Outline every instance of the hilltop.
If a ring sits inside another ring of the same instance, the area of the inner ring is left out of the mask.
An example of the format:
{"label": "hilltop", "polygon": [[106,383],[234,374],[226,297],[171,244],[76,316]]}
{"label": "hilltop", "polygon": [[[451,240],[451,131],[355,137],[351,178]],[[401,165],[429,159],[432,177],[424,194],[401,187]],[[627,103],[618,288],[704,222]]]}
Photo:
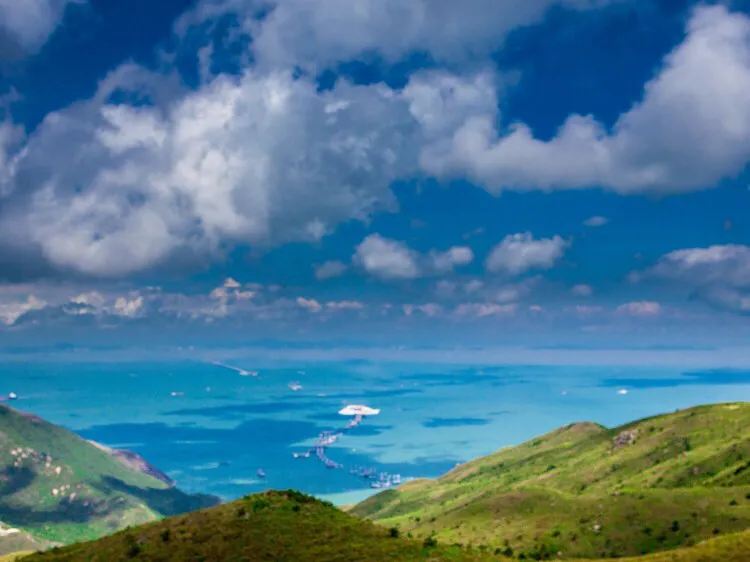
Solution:
{"label": "hilltop", "polygon": [[666,415],[653,417],[612,429],[591,423],[575,423],[515,447],[510,447],[458,467],[437,480],[421,480],[379,494],[350,509],[350,513],[423,537],[434,533],[441,542],[488,545],[503,552],[537,559],[553,557],[591,557],[631,556],[689,545],[709,538],[750,528],[750,404],[740,403],[698,407]]}
{"label": "hilltop", "polygon": [[58,543],[67,543],[101,537],[129,525],[134,525],[216,504],[219,500],[213,496],[189,495],[175,488],[169,479],[134,453],[117,451],[92,443],[65,429],[46,422],[38,417],[0,405],[0,519],[5,529],[16,529],[20,532],[7,532],[0,534],[0,554],[20,548],[25,549]]}
{"label": "hilltop", "polygon": [[[145,562],[198,561],[225,562],[249,562],[273,560],[295,562],[380,562],[386,560],[402,561],[511,562],[501,552],[482,546],[472,548],[445,544],[432,538],[418,539],[403,536],[393,529],[382,527],[346,514],[329,504],[293,491],[257,493],[231,503],[129,529],[93,542],[74,545],[24,557],[23,562],[116,562],[134,560]],[[750,552],[750,531],[711,539],[692,547],[642,557],[623,559],[623,562],[745,562]]]}
{"label": "hilltop", "polygon": [[462,562],[488,560],[486,555],[466,551],[460,548],[434,545],[429,541],[415,540],[396,536],[389,530],[346,514],[332,505],[293,491],[256,494],[231,503],[127,530],[94,542],[75,545],[23,558],[24,562],[110,562],[132,559],[151,562],[166,561],[193,561],[200,560],[242,562],[273,560],[331,562],[339,561],[380,562],[384,560],[414,561],[421,560],[447,560]]}

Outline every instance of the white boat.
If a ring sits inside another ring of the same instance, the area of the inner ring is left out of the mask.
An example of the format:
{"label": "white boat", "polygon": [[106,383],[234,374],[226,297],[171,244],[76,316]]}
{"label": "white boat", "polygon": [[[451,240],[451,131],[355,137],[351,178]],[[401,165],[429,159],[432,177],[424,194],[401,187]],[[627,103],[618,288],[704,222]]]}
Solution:
{"label": "white boat", "polygon": [[296,382],[291,382],[293,383],[289,383],[288,387],[293,391],[295,391],[295,392],[300,390],[303,388],[302,385]]}
{"label": "white boat", "polygon": [[13,392],[10,392],[8,395],[8,399],[11,400],[17,400],[18,398],[17,394]]}

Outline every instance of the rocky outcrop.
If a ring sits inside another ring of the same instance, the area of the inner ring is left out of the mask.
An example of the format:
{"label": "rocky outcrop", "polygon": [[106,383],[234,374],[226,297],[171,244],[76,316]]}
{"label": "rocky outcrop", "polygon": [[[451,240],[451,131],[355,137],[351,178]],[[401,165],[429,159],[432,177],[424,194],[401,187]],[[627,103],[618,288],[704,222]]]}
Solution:
{"label": "rocky outcrop", "polygon": [[129,450],[122,450],[114,449],[93,441],[88,442],[92,444],[108,453],[131,468],[155,478],[171,486],[175,486],[175,482],[164,473],[146,461],[141,455]]}
{"label": "rocky outcrop", "polygon": [[638,435],[638,430],[626,430],[621,432],[614,438],[613,445],[613,449],[616,450],[628,445],[635,443]]}

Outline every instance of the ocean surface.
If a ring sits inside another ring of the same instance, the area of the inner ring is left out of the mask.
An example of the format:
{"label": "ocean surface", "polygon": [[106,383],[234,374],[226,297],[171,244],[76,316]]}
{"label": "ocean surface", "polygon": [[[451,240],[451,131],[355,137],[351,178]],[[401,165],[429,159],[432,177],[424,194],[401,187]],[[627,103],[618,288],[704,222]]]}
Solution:
{"label": "ocean surface", "polygon": [[[364,466],[406,477],[436,477],[460,463],[533,437],[572,422],[587,420],[613,426],[638,418],[705,403],[744,400],[750,398],[750,369],[692,368],[670,365],[642,366],[483,364],[380,360],[265,359],[236,352],[231,358],[215,357],[229,365],[258,373],[258,377],[241,376],[238,372],[200,360],[175,358],[99,360],[93,357],[0,358],[0,396],[13,391],[20,396],[14,405],[111,447],[134,450],[176,480],[186,491],[212,493],[228,500],[269,488],[295,488],[341,504],[359,501],[376,490],[349,472],[348,466]],[[320,431],[341,429],[349,419],[337,413],[345,404],[364,404],[382,411],[347,433],[328,452],[329,457],[348,469],[331,471],[315,458],[295,459],[292,454],[310,448]],[[303,387],[295,392],[288,384],[297,382]],[[258,469],[265,471],[265,478],[258,478]]]}

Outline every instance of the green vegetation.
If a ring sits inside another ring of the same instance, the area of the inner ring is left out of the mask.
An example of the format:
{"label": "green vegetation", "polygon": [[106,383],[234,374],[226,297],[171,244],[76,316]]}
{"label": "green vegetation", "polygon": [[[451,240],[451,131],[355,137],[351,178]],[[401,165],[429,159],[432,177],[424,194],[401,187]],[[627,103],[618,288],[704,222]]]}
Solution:
{"label": "green vegetation", "polygon": [[[750,559],[750,418],[750,403],[701,407],[644,420],[611,430],[589,423],[572,424],[524,444],[463,465],[434,481],[420,480],[377,495],[345,511],[295,491],[266,492],[230,503],[129,528],[101,539],[24,556],[23,562],[212,561],[250,561],[271,560],[308,561],[453,560],[457,561],[524,560],[601,560],[623,555],[623,562],[743,562]],[[97,456],[98,470],[133,470],[128,464],[113,467]],[[155,491],[169,490],[166,484],[150,484]]]}
{"label": "green vegetation", "polygon": [[101,537],[129,525],[135,525],[171,515],[216,504],[219,500],[210,496],[190,496],[147,472],[158,473],[143,463],[140,471],[132,459],[118,457],[114,452],[93,444],[66,430],[48,423],[37,417],[0,405],[0,520],[8,527],[24,530],[33,541],[29,544],[10,545],[10,541],[18,541],[21,535],[0,536],[0,555],[19,548],[28,549],[51,543],[67,543]]}
{"label": "green vegetation", "polygon": [[24,562],[110,562],[130,560],[149,561],[224,561],[231,562],[280,560],[299,562],[309,561],[324,562],[344,561],[377,562],[388,560],[410,561],[425,560],[474,561],[489,560],[488,556],[478,551],[474,552],[421,540],[393,537],[389,530],[346,514],[329,504],[293,491],[253,495],[231,503],[127,530],[97,541],[58,549],[24,558]]}
{"label": "green vegetation", "polygon": [[496,551],[527,559],[588,558],[637,555],[692,545],[709,538],[750,529],[750,403],[700,407],[647,419],[610,430],[592,423],[573,424],[516,447],[509,448],[460,466],[435,481],[421,480],[381,493],[350,509],[350,513],[367,518],[415,537],[435,536],[440,543],[485,544]]}
{"label": "green vegetation", "polygon": [[[135,560],[145,562],[178,561],[245,562],[274,560],[300,562],[343,561],[371,562],[387,560],[410,561],[508,561],[501,549],[492,549],[482,545],[471,547],[449,545],[432,535],[420,540],[400,537],[390,530],[346,514],[329,504],[293,491],[253,495],[231,503],[125,530],[94,542],[78,544],[24,557],[23,562],[115,562]],[[641,557],[623,559],[623,562],[745,562],[750,552],[750,530],[710,539],[694,546]]]}

